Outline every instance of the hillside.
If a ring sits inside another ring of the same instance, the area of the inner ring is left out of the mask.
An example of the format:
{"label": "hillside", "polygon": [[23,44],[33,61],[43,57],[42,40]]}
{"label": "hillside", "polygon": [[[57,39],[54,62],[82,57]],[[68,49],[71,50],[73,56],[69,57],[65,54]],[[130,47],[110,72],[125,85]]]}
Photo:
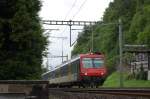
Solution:
{"label": "hillside", "polygon": [[106,9],[104,14],[103,16],[103,20],[99,23],[95,25],[91,26],[86,26],[82,32],[82,33],[79,34],[78,38],[77,43],[74,48],[72,52],[72,55],[75,55],[81,53],[86,53],[90,51],[91,49],[92,42],[91,37],[93,32],[94,41],[93,39],[93,50],[94,52],[99,51],[104,53],[106,57],[107,63],[106,61],[108,68],[109,66],[109,72],[111,72],[115,70],[118,62],[118,52],[118,25],[101,25],[104,23],[108,24],[109,23],[117,23],[120,18],[122,20],[123,30],[123,35],[124,43],[127,44],[148,44],[146,45],[150,46],[150,32],[149,34],[150,28],[150,0],[114,0],[114,1],[110,3],[108,8]]}
{"label": "hillside", "polygon": [[[128,80],[127,77],[128,77],[125,73],[124,76],[124,84],[123,82],[125,88],[126,87],[150,87],[150,81],[142,80],[134,80],[136,79],[132,80]],[[106,80],[103,85],[103,87],[119,87],[120,86],[119,81],[119,73],[117,72],[115,72],[111,74]]]}

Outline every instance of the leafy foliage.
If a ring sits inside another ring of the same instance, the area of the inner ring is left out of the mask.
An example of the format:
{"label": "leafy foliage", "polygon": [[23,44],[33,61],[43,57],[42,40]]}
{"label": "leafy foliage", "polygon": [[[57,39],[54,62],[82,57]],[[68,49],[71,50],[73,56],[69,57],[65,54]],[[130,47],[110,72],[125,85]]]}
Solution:
{"label": "leafy foliage", "polygon": [[109,71],[110,73],[117,68],[118,58],[119,53],[118,52],[118,26],[117,24],[101,25],[104,23],[118,23],[119,18],[120,19],[122,20],[123,28],[123,35],[124,43],[131,44],[146,44],[150,45],[150,4],[149,0],[114,0],[114,1],[110,3],[108,8],[106,9],[104,14],[103,19],[100,23],[92,26],[89,26],[85,27],[83,32],[79,36],[78,41],[73,50],[72,53],[74,55],[81,53],[87,53],[91,47],[91,37],[93,32],[94,34],[94,51],[100,51],[104,53],[106,57],[106,61],[108,68],[109,66]]}
{"label": "leafy foliage", "polygon": [[7,1],[4,7],[0,10],[5,13],[1,13],[0,18],[0,68],[0,79],[38,79],[40,76],[42,71],[41,67],[42,61],[42,56],[44,55],[43,51],[45,50],[47,43],[47,38],[43,36],[41,26],[39,22],[38,11],[40,10],[41,4],[39,0],[27,0],[29,1],[23,0],[7,0]]}
{"label": "leafy foliage", "polygon": [[[125,88],[126,87],[136,87],[134,88],[141,87],[146,87],[144,88],[150,87],[150,81],[148,80],[139,80],[131,79],[133,80],[128,80],[128,76],[127,73],[124,73],[124,78],[125,78],[123,82]],[[117,72],[113,72],[109,77],[108,76],[104,83],[102,87],[120,87],[119,79],[119,75],[121,75]]]}

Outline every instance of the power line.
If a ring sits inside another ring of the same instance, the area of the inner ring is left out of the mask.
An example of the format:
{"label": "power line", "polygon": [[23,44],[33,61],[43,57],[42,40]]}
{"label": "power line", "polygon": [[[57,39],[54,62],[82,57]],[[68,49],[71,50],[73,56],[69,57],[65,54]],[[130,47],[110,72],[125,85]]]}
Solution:
{"label": "power line", "polygon": [[77,1],[78,0],[75,0],[72,5],[70,9],[66,15],[64,19],[65,21],[66,19],[67,18],[74,7]]}
{"label": "power line", "polygon": [[62,37],[50,36],[52,38],[64,39],[67,39],[67,37]]}
{"label": "power line", "polygon": [[87,0],[84,0],[84,1],[81,5],[77,12],[73,15],[72,20],[73,20],[76,15],[80,12]]}
{"label": "power line", "polygon": [[[66,19],[67,18],[74,7],[77,1],[78,0],[74,0],[74,1],[70,9],[66,15],[64,19],[65,21]],[[65,32],[66,28],[64,28],[62,32],[62,33]],[[60,28],[60,27],[61,26],[57,27]]]}
{"label": "power line", "polygon": [[[70,9],[66,15],[64,19],[65,21],[66,19],[67,18],[74,7],[77,1],[78,0],[74,0],[74,1]],[[66,28],[62,31],[62,33],[65,32]]]}
{"label": "power line", "polygon": [[[43,24],[52,25],[68,25],[70,28],[70,47],[72,47],[73,46],[71,40],[72,39],[71,36],[71,29],[72,31],[71,26],[75,25],[73,26],[79,26],[92,25],[96,24],[98,22],[92,21],[71,21],[73,20],[67,21],[53,20],[43,20]],[[62,33],[66,30],[64,28],[64,31]],[[74,44],[74,43],[73,42],[73,44]]]}
{"label": "power line", "polygon": [[[84,1],[81,5],[77,12],[73,15],[72,19],[80,12],[87,0],[84,0]],[[67,15],[66,15],[64,20],[66,20],[66,19],[74,7],[77,1],[78,0],[75,0],[71,8],[68,12]],[[65,32],[66,28],[65,28],[62,33]]]}
{"label": "power line", "polygon": [[66,19],[74,7],[77,1],[78,0],[75,0],[72,5],[70,9],[66,15],[64,19],[65,21]]}
{"label": "power line", "polygon": [[68,20],[70,21],[56,20],[42,20],[42,23],[48,25],[64,25],[73,26],[71,25],[78,26],[82,26],[89,25],[93,25],[99,22],[93,21],[76,21]]}

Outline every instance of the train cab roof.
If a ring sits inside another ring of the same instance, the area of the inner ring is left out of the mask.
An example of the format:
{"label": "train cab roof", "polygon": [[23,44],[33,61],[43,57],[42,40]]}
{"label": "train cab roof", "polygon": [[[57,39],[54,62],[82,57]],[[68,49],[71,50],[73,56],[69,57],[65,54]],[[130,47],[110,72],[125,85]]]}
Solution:
{"label": "train cab roof", "polygon": [[92,57],[97,56],[104,57],[104,54],[97,52],[95,53],[90,53],[84,54],[80,54],[80,57]]}
{"label": "train cab roof", "polygon": [[42,74],[42,76],[47,74],[60,68],[66,65],[67,64],[71,63],[83,57],[104,57],[104,54],[98,52],[94,52],[94,53],[80,54],[74,57],[67,61],[66,61],[61,64],[56,66],[55,69]]}

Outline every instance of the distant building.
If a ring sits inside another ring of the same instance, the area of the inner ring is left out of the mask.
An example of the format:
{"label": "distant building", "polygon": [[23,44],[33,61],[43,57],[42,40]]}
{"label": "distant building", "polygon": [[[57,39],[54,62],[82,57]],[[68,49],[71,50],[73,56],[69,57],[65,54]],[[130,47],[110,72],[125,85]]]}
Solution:
{"label": "distant building", "polygon": [[132,74],[133,73],[137,73],[141,71],[143,71],[147,72],[148,76],[149,77],[147,77],[149,81],[150,79],[150,48],[149,50],[148,46],[144,45],[129,45],[125,46],[125,47],[124,51],[127,52],[132,53],[132,58],[129,63],[129,68]]}
{"label": "distant building", "polygon": [[135,73],[141,71],[141,69],[142,67],[144,71],[148,71],[148,53],[137,53],[132,56],[134,56],[133,59],[134,57],[133,61],[131,61],[130,65],[130,69],[132,73],[135,72]]}

